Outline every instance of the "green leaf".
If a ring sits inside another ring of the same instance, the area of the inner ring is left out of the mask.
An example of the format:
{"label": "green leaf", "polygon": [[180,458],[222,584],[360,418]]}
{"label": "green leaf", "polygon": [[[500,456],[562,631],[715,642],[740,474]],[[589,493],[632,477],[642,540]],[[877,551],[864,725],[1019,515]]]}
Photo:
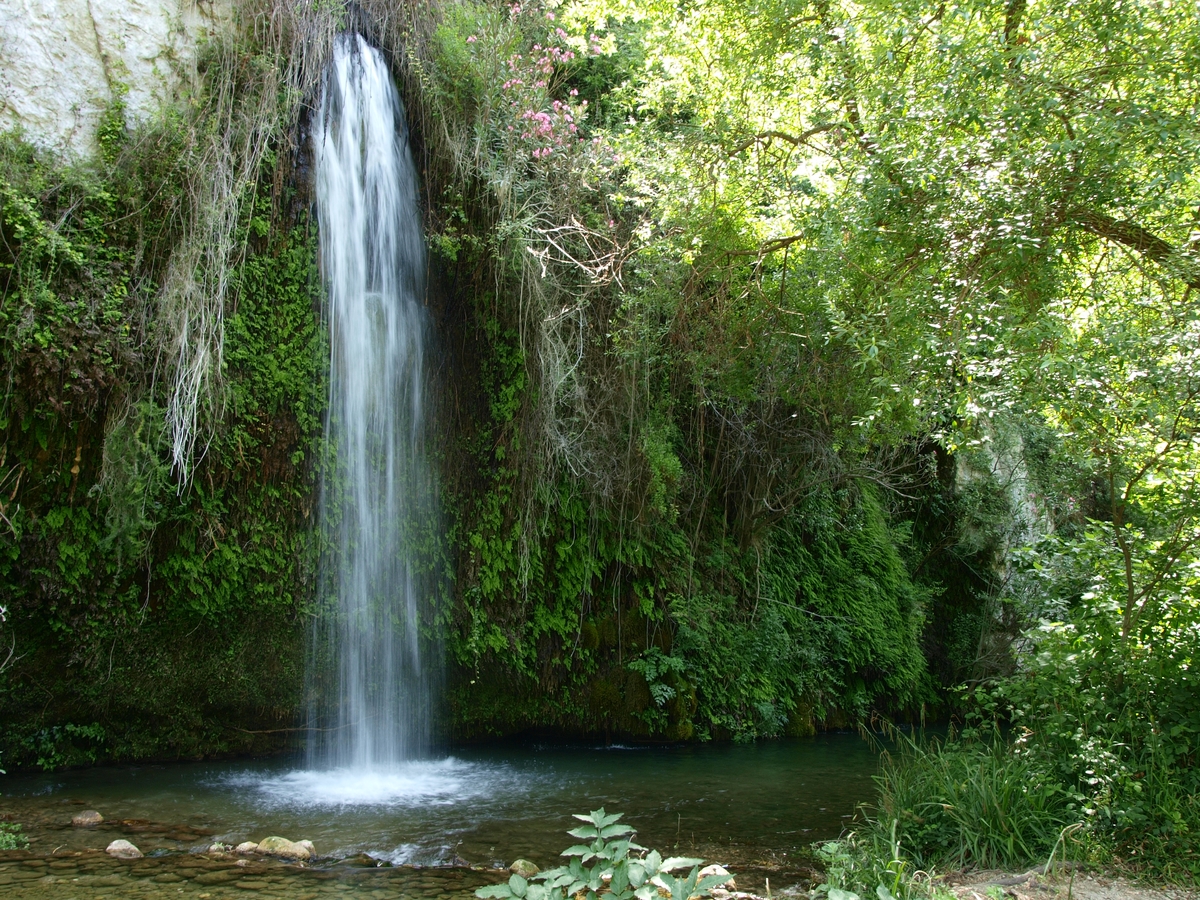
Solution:
{"label": "green leaf", "polygon": [[600,836],[606,839],[611,837],[633,833],[634,829],[630,826],[623,824],[616,824],[614,825],[608,825],[601,829]]}
{"label": "green leaf", "polygon": [[629,883],[635,888],[640,887],[646,879],[647,875],[647,869],[642,863],[632,862],[628,866],[628,873]]}
{"label": "green leaf", "polygon": [[526,879],[519,875],[514,873],[510,878],[508,884],[511,889],[513,896],[520,898],[525,897],[529,885]]}
{"label": "green leaf", "polygon": [[688,857],[672,857],[663,861],[659,867],[660,871],[666,872],[670,872],[680,868],[684,868],[697,867],[703,864],[703,859]]}

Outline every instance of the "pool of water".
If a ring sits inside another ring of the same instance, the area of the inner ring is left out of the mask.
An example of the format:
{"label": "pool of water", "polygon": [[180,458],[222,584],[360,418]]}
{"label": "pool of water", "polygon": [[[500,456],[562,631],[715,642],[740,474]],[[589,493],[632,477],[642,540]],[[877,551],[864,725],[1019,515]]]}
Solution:
{"label": "pool of water", "polygon": [[[107,768],[0,779],[0,816],[23,823],[31,840],[30,853],[0,858],[0,893],[19,889],[45,897],[207,894],[213,899],[252,890],[305,892],[292,881],[309,877],[313,891],[355,889],[398,896],[466,895],[494,870],[521,856],[547,867],[572,840],[564,833],[575,824],[571,814],[599,808],[624,813],[643,845],[718,861],[743,874],[740,887],[763,887],[768,876],[777,889],[804,877],[810,843],[840,834],[860,803],[870,799],[878,757],[856,734],[830,734],[811,739],[745,745],[658,747],[504,747],[459,749],[446,758],[414,762],[387,771],[307,771],[288,759]],[[216,842],[256,840],[271,834],[313,841],[320,858],[303,871],[258,861],[210,860],[198,852]],[[119,836],[134,842],[151,860],[119,864],[93,852]],[[352,869],[340,860],[362,854],[393,866],[389,872]],[[107,821],[94,828],[71,827],[70,818],[83,809],[98,809]],[[186,864],[235,873],[231,883],[189,876]]]}

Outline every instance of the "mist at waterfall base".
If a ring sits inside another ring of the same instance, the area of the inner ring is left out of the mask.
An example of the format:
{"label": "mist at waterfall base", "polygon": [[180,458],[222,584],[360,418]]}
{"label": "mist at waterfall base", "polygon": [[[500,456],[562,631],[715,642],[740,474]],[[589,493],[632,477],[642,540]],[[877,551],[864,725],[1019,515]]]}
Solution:
{"label": "mist at waterfall base", "polygon": [[276,787],[318,803],[349,804],[445,796],[451,761],[431,762],[433,705],[440,676],[440,649],[433,634],[431,567],[427,552],[440,538],[440,520],[426,451],[430,387],[427,372],[431,331],[425,301],[425,255],[417,175],[410,151],[403,106],[382,55],[357,33],[337,37],[315,115],[313,145],[321,269],[326,290],[330,347],[329,393],[321,494],[321,609],[310,640],[308,770],[285,775]]}

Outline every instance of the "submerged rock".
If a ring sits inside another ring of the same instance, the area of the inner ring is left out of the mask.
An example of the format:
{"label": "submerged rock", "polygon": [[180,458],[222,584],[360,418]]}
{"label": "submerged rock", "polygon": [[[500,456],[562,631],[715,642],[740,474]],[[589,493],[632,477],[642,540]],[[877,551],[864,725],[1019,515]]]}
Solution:
{"label": "submerged rock", "polygon": [[306,860],[310,859],[313,854],[309,847],[299,842],[294,842],[280,836],[268,836],[258,843],[256,852],[263,855],[271,855],[287,859]]}
{"label": "submerged rock", "polygon": [[340,864],[354,867],[365,868],[392,867],[392,863],[387,860],[374,857],[364,852],[361,852],[352,856],[340,860]]}
{"label": "submerged rock", "polygon": [[81,827],[91,827],[103,823],[104,819],[102,815],[97,811],[93,810],[86,810],[72,817],[71,825]]}
{"label": "submerged rock", "polygon": [[524,878],[528,879],[539,873],[540,869],[537,865],[528,860],[522,858],[516,860],[508,867],[510,872]]}
{"label": "submerged rock", "polygon": [[117,859],[138,859],[143,857],[142,852],[134,845],[128,841],[123,839],[113,840],[107,847],[105,852]]}

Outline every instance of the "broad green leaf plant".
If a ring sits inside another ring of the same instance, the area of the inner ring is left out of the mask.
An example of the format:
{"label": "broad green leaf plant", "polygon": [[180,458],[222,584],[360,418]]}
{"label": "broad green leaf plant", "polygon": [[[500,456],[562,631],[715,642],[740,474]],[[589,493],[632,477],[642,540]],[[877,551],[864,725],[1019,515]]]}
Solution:
{"label": "broad green leaf plant", "polygon": [[[531,880],[514,873],[507,882],[478,889],[474,894],[482,900],[512,900],[563,900],[580,896],[592,900],[603,894],[606,900],[651,900],[659,896],[677,900],[709,896],[712,889],[729,880],[731,875],[700,875],[701,859],[688,857],[663,857],[657,850],[648,851],[633,841],[634,828],[618,822],[623,814],[608,814],[602,808],[586,815],[575,814],[585,824],[567,833],[583,842],[565,849],[561,855],[571,858],[569,863],[537,874]],[[675,876],[672,872],[689,869],[688,875]]]}

